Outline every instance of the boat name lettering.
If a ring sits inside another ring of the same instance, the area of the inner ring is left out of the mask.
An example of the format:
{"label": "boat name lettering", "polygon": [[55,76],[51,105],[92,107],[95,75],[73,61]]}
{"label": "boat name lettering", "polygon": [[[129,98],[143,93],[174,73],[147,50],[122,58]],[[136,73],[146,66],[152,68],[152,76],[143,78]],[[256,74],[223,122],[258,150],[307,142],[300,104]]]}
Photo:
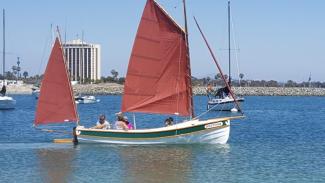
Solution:
{"label": "boat name lettering", "polygon": [[205,127],[206,129],[213,128],[221,126],[223,126],[223,122],[216,122],[218,123],[213,123],[205,125]]}

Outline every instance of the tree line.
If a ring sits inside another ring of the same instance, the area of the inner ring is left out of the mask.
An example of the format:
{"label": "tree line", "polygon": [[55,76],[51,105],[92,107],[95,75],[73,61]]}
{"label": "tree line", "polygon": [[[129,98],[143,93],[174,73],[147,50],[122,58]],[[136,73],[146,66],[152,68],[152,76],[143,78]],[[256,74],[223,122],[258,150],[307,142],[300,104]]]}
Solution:
{"label": "tree line", "polygon": [[[280,82],[273,80],[252,80],[244,79],[244,73],[239,73],[239,79],[232,79],[231,85],[237,87],[308,87],[325,88],[325,82],[315,81],[310,81],[312,80],[301,82],[296,82],[292,80],[289,80],[285,82]],[[38,84],[42,79],[44,75],[29,76],[28,72],[26,71],[23,72],[22,77],[15,72],[8,71],[6,74],[6,79],[11,80],[22,80],[26,83],[31,84]],[[125,77],[119,77],[119,72],[114,69],[111,70],[111,75],[107,76],[102,76],[100,80],[93,80],[86,78],[83,82],[83,84],[95,83],[113,83],[124,84],[125,80]],[[215,78],[208,77],[198,78],[192,76],[192,82],[193,86],[205,86],[210,83],[215,86],[224,86],[224,81],[223,81],[220,73],[219,73],[213,77]],[[2,80],[4,77],[0,73],[0,79]],[[228,80],[228,74],[223,76]]]}
{"label": "tree line", "polygon": [[[310,77],[308,81],[298,82],[291,80],[289,80],[285,82],[280,82],[273,80],[252,80],[244,79],[244,74],[242,73],[240,74],[239,75],[239,79],[232,79],[231,81],[231,85],[237,87],[308,87],[325,88],[325,82],[315,81],[311,81],[311,80]],[[211,84],[215,86],[223,86],[225,85],[220,73],[213,78],[209,77],[205,77],[201,78],[192,77],[192,84],[195,86],[205,86],[210,83]],[[228,81],[228,75],[224,75],[224,76]]]}

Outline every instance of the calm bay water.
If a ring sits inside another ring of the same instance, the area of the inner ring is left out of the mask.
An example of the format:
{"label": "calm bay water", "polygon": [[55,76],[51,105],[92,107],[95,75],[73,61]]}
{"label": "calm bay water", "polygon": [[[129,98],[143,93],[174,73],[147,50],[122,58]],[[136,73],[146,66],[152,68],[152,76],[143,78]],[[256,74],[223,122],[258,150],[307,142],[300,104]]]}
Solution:
{"label": "calm bay water", "polygon": [[[31,95],[16,95],[17,105],[16,110],[0,111],[0,182],[325,182],[325,97],[247,97],[244,106],[246,118],[242,120],[232,121],[231,134],[227,145],[191,145],[129,146],[97,144],[81,144],[75,147],[70,144],[52,144],[52,138],[66,138],[67,134],[56,134],[42,132],[32,127],[34,116],[36,101]],[[98,104],[78,105],[81,123],[86,126],[90,126],[94,124],[99,114],[104,113],[110,121],[114,121],[114,113],[119,111],[121,96],[97,96],[102,101]],[[163,125],[163,119],[167,116],[151,116],[137,115],[137,128],[145,128]],[[194,100],[197,114],[204,112],[206,108],[206,96],[197,96]],[[211,111],[204,118],[220,115],[224,115],[228,113]],[[73,124],[54,127],[71,130]],[[129,114],[129,118],[133,117]]]}

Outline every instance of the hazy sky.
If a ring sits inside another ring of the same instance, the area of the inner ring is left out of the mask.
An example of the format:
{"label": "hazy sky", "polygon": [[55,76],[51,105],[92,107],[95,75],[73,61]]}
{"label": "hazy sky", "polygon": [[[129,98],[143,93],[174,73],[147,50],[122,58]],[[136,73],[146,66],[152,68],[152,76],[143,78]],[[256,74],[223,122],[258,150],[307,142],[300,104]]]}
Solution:
{"label": "hazy sky", "polygon": [[[102,75],[106,76],[110,74],[111,69],[116,69],[121,75],[125,75],[133,42],[146,0],[58,0],[54,1],[34,0],[1,0],[0,8],[6,9],[6,29],[7,71],[16,61],[18,55],[21,59],[21,67],[32,75],[43,73],[49,55],[50,47],[51,24],[60,26],[62,36],[66,30],[67,40],[81,38],[81,32],[84,31],[84,41],[101,44],[102,58]],[[238,75],[238,71],[245,74],[245,79],[258,79],[284,81],[291,79],[297,81],[306,81],[312,72],[312,80],[325,81],[325,0],[270,0],[266,1],[258,0],[232,0],[233,35],[236,46],[232,53],[233,61],[233,70],[232,75]],[[227,72],[227,0],[187,0],[187,6],[189,27],[192,75],[196,77],[212,76],[216,74],[216,68],[202,39],[194,23],[193,16],[197,18],[210,43],[214,50],[224,71]],[[179,24],[183,25],[182,0],[157,0]]]}

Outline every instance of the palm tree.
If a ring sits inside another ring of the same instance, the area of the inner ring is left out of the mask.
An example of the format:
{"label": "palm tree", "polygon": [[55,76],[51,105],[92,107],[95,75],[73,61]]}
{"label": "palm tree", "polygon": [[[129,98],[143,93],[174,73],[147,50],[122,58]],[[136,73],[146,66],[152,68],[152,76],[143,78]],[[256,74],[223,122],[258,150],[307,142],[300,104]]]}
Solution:
{"label": "palm tree", "polygon": [[224,77],[227,81],[228,79],[228,75],[226,74],[225,73]]}
{"label": "palm tree", "polygon": [[240,73],[239,76],[240,77],[239,84],[241,87],[241,80],[243,79],[244,75],[243,73]]}
{"label": "palm tree", "polygon": [[221,74],[219,72],[216,76],[215,74],[215,80],[219,80],[221,78]]}
{"label": "palm tree", "polygon": [[206,79],[209,84],[209,81],[212,79],[208,76]]}
{"label": "palm tree", "polygon": [[118,76],[118,72],[114,69],[112,69],[111,72],[112,75],[115,81],[116,81]]}
{"label": "palm tree", "polygon": [[23,73],[24,78],[26,79],[28,75],[28,73],[29,72],[25,71]]}
{"label": "palm tree", "polygon": [[240,73],[239,76],[241,80],[243,79],[244,75],[243,73]]}

